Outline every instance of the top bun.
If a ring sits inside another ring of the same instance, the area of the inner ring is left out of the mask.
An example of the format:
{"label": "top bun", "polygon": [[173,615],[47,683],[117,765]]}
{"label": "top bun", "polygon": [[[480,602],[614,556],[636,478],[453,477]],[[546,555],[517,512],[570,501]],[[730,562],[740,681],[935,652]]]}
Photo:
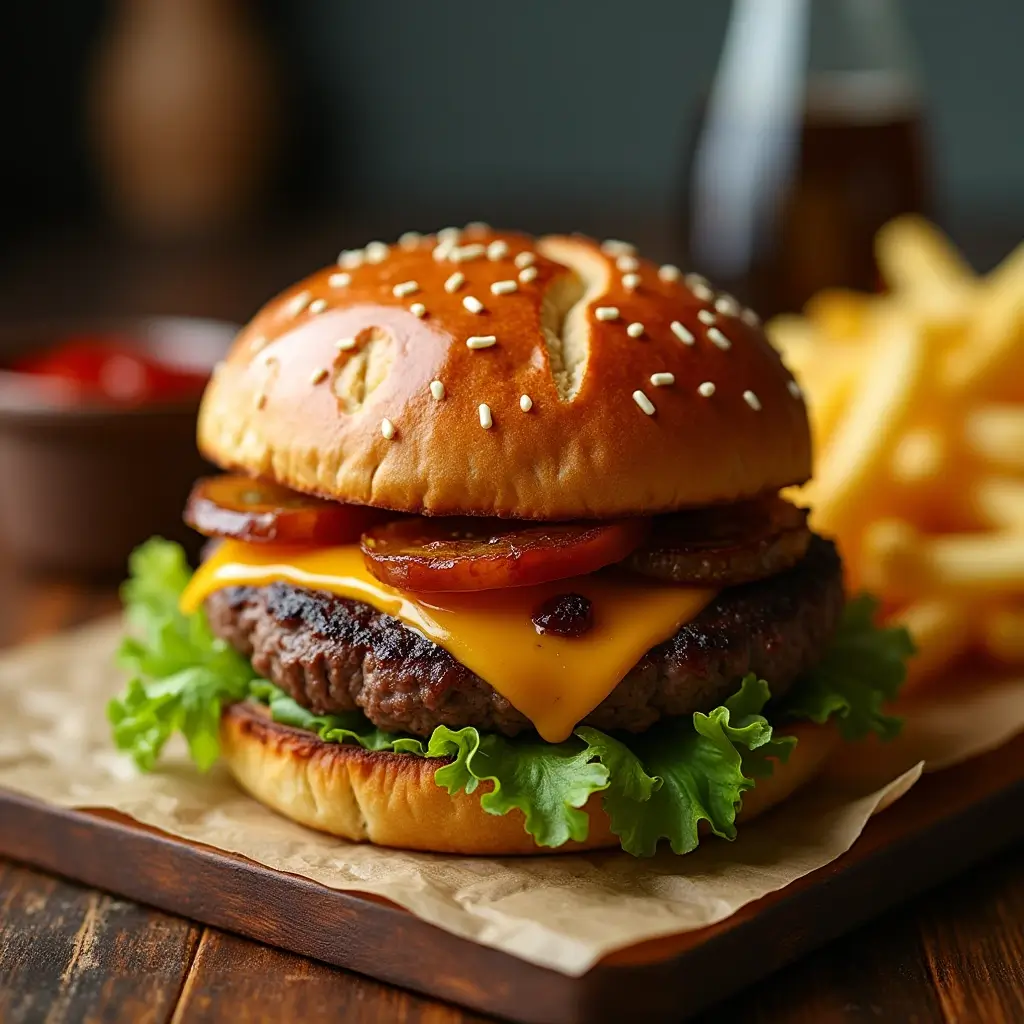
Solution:
{"label": "top bun", "polygon": [[539,239],[478,226],[354,250],[273,300],[244,329],[207,388],[199,418],[199,447],[209,459],[301,491],[341,501],[427,514],[481,514],[549,520],[643,514],[738,500],[806,481],[810,474],[810,436],[802,395],[752,313],[727,295],[716,295],[704,279],[640,259],[626,243],[556,236]]}

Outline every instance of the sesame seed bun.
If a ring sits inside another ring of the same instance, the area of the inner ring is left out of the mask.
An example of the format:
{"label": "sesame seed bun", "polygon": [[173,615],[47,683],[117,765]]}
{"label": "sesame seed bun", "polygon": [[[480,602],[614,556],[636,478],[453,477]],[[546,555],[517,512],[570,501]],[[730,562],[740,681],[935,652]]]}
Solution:
{"label": "sesame seed bun", "polygon": [[207,389],[199,420],[199,447],[212,462],[340,501],[429,514],[493,514],[531,519],[601,518],[733,501],[803,482],[810,475],[810,441],[806,411],[799,391],[751,312],[697,279],[637,257],[626,247],[576,236],[536,238],[478,227],[342,254],[338,265],[321,270],[270,302],[241,334]]}
{"label": "sesame seed bun", "polygon": [[[554,850],[538,847],[524,828],[523,816],[518,810],[499,816],[485,812],[478,797],[490,787],[485,782],[476,793],[450,795],[433,781],[438,762],[410,755],[368,751],[356,746],[324,742],[309,732],[274,723],[264,707],[242,702],[225,708],[221,722],[221,749],[225,763],[243,789],[265,805],[295,822],[345,839],[385,846],[451,854],[518,855],[619,847],[597,794],[585,805],[590,821],[589,837],[584,843],[570,842]],[[840,740],[834,728],[802,724],[783,730],[799,737],[789,761],[745,795],[739,821],[749,820],[785,799],[815,775]]]}

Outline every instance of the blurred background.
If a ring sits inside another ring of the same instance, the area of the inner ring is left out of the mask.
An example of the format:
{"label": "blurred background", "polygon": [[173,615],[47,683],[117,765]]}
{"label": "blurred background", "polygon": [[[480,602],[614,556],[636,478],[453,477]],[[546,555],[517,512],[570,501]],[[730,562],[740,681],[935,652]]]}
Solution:
{"label": "blurred background", "polygon": [[[841,286],[871,293],[891,286],[876,263],[875,232],[899,213],[922,213],[940,226],[978,272],[989,271],[1024,235],[1024,3],[1013,0],[631,0],[338,2],[334,0],[45,0],[8,5],[0,45],[0,462],[0,503],[0,543],[28,564],[120,571],[127,547],[156,529],[173,534],[188,481],[203,468],[191,450],[194,415],[203,381],[238,325],[289,283],[369,240],[478,220],[539,232],[576,230],[633,241],[645,256],[699,270],[768,316],[799,310],[820,289]],[[959,338],[972,317],[957,306]]]}
{"label": "blurred background", "polygon": [[[339,248],[477,218],[539,230],[574,229],[632,239],[655,258],[684,260],[694,228],[685,224],[694,184],[694,146],[709,95],[724,121],[708,157],[751,172],[750,154],[722,139],[739,125],[785,134],[799,76],[806,72],[875,71],[875,78],[823,86],[809,101],[819,123],[856,125],[873,153],[904,164],[888,172],[870,168],[846,188],[864,193],[881,187],[871,174],[917,175],[880,203],[923,205],[983,269],[1008,250],[1024,229],[1023,5],[1017,0],[809,0],[715,0],[559,0],[344,3],[319,0],[47,0],[6,10],[0,65],[4,155],[0,165],[0,313],[174,312],[244,319],[277,288],[333,258]],[[862,131],[905,119],[921,130],[920,154],[906,155],[907,139]],[[785,177],[786,144],[780,143],[761,175]],[[808,189],[800,204],[818,210],[834,200]],[[843,141],[825,138],[815,173]],[[741,204],[748,181],[719,182]],[[719,163],[703,176],[729,173]]]}

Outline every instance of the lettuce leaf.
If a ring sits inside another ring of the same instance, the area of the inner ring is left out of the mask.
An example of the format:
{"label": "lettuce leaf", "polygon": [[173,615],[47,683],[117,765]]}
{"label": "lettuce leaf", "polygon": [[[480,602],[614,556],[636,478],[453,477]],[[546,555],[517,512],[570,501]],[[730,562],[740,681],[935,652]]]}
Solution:
{"label": "lettuce leaf", "polygon": [[[631,768],[617,784],[642,786],[640,793],[621,793],[612,788],[603,803],[624,850],[638,856],[652,856],[661,838],[668,839],[673,852],[684,855],[697,847],[699,822],[706,820],[715,834],[731,840],[736,836],[735,818],[744,792],[756,785],[754,776],[771,774],[770,758],[785,761],[796,742],[795,738],[772,739],[772,726],[760,713],[770,696],[768,685],[751,674],[742,680],[740,691],[709,714],[695,713],[691,718],[666,719],[644,734],[630,737]],[[602,735],[595,730],[578,728],[577,733]],[[634,781],[640,772],[650,784]]]}
{"label": "lettuce leaf", "polygon": [[858,740],[874,732],[883,740],[892,739],[900,732],[901,720],[883,712],[883,705],[895,698],[906,676],[906,661],[916,652],[908,631],[903,628],[880,628],[873,623],[879,602],[870,595],[863,594],[847,602],[841,625],[830,647],[814,671],[797,682],[777,709],[785,717],[810,720],[820,724],[833,718],[844,740]]}
{"label": "lettuce leaf", "polygon": [[123,641],[118,652],[118,662],[131,673],[125,694],[107,705],[116,747],[131,752],[140,769],[151,770],[169,736],[180,731],[186,738],[192,758],[202,770],[209,768],[219,756],[219,722],[222,705],[245,698],[254,675],[251,666],[226,643],[213,636],[204,615],[183,616],[178,609],[178,599],[191,574],[181,547],[162,540],[152,540],[135,551],[129,560],[130,578],[121,589],[127,617],[134,634]]}
{"label": "lettuce leaf", "polygon": [[[769,684],[750,675],[741,681],[737,694],[709,713],[663,721],[643,734],[614,736],[582,725],[566,742],[551,745],[534,736],[512,739],[468,727],[455,730],[439,726],[428,739],[380,731],[361,712],[316,716],[267,681],[256,676],[249,662],[212,634],[204,614],[182,615],[177,602],[190,574],[180,547],[156,538],[134,552],[123,594],[132,635],[122,643],[118,659],[132,674],[124,693],[107,707],[116,746],[130,753],[142,770],[151,770],[169,736],[181,731],[198,766],[205,770],[217,759],[219,715],[226,704],[247,699],[266,704],[274,721],[314,732],[325,742],[354,743],[368,749],[439,759],[434,781],[451,793],[479,794],[483,810],[499,816],[517,808],[538,845],[552,847],[587,838],[588,818],[583,806],[597,793],[625,850],[637,856],[652,855],[663,838],[677,854],[696,848],[700,823],[706,821],[714,834],[731,840],[736,834],[735,819],[744,794],[790,754],[793,737],[776,738],[763,712],[770,699]],[[833,653],[777,707],[779,716],[823,721],[835,715],[846,735],[891,734],[895,722],[880,710],[899,684],[909,641],[900,631],[878,630],[871,624],[872,604],[852,602]]]}

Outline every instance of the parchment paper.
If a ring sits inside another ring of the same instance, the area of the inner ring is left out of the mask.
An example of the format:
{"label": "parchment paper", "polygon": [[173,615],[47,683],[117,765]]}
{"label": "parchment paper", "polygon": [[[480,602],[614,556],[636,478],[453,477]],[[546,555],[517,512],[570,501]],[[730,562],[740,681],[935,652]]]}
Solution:
{"label": "parchment paper", "polygon": [[[696,853],[679,859],[666,852],[651,860],[637,860],[618,852],[573,856],[491,859],[416,854],[345,843],[287,822],[240,793],[223,770],[199,776],[176,745],[156,774],[144,776],[110,747],[104,703],[124,682],[110,661],[121,627],[118,621],[107,621],[0,656],[0,785],[64,806],[113,808],[167,832],[247,856],[253,860],[337,888],[378,894],[446,930],[568,974],[581,975],[605,954],[640,941],[701,927],[725,918],[740,907],[834,860],[851,846],[872,814],[902,796],[917,780],[925,763],[947,765],[998,745],[1024,728],[1024,679],[970,690],[967,697],[924,706],[903,740],[886,751],[886,759],[842,756],[823,777],[775,811],[743,827],[736,843],[707,839]],[[876,770],[867,776],[856,768],[868,760]]]}

